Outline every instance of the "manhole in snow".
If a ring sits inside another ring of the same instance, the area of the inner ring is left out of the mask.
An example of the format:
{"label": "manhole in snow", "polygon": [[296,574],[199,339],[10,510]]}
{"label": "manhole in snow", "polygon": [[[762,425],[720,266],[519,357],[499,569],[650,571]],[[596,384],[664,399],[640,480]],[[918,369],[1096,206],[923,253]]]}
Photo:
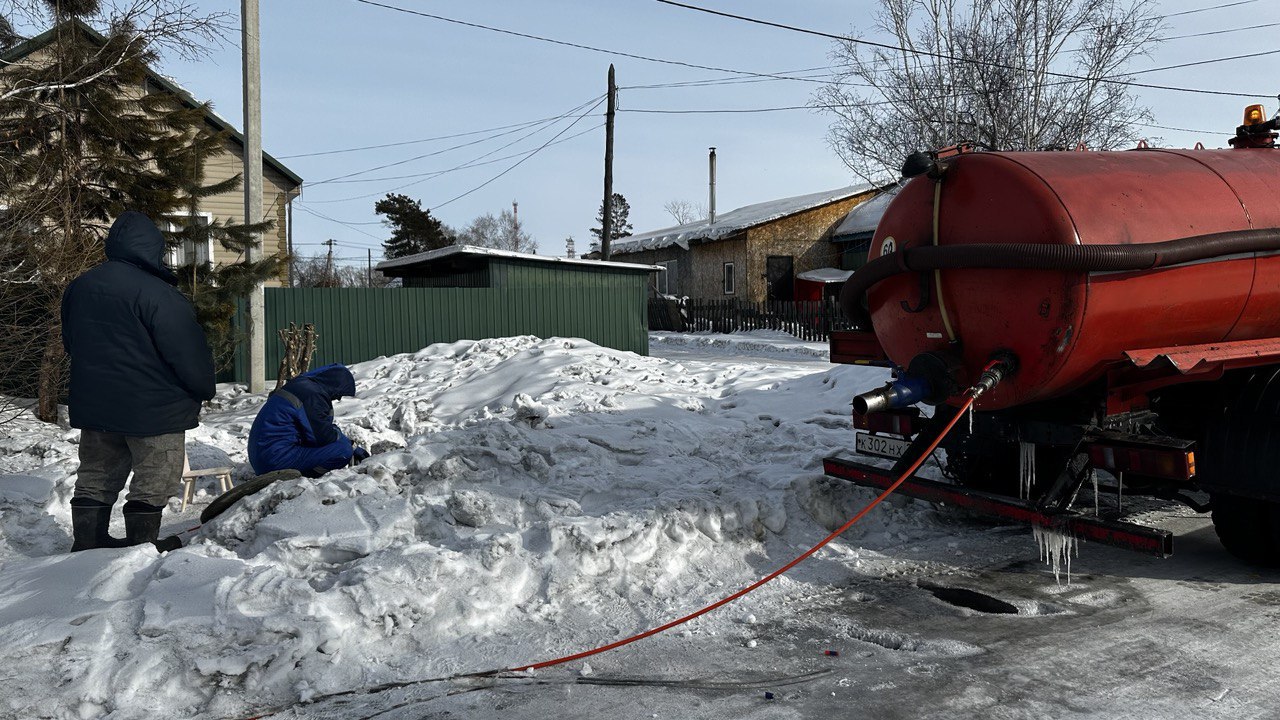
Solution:
{"label": "manhole in snow", "polygon": [[921,583],[919,587],[929,591],[937,598],[949,604],[991,614],[1018,614],[1018,608],[1007,602],[983,593],[963,588],[947,587]]}

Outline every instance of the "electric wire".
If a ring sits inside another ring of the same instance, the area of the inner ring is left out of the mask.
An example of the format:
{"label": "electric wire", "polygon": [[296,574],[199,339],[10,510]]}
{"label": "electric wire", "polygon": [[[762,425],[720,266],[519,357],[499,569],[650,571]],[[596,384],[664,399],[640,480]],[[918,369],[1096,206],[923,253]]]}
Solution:
{"label": "electric wire", "polygon": [[530,121],[480,130],[395,142],[357,147],[278,156],[277,159],[289,159],[320,156],[389,148],[468,136],[528,126],[557,119],[554,116]]}
{"label": "electric wire", "polygon": [[[379,196],[414,186],[426,181],[452,172],[479,167],[509,159],[530,155],[542,149],[538,148],[487,160],[482,159],[511,145],[509,144],[491,152],[451,168],[420,174],[420,179],[385,190],[344,198],[310,201],[311,204],[327,204],[347,202]],[[551,143],[547,146],[556,145],[566,142],[603,127],[602,123],[585,129],[577,133]],[[416,177],[409,175],[402,178]]]}
{"label": "electric wire", "polygon": [[1259,0],[1237,0],[1239,1],[1229,3],[1189,10],[1170,14],[1163,17],[1169,18],[1204,12],[1219,9],[1256,3]]}
{"label": "electric wire", "polygon": [[[333,177],[307,184],[308,188],[354,177],[379,170],[402,165],[429,157],[437,156],[454,150],[478,144],[516,133],[529,126],[521,126],[493,135],[428,153],[346,174]],[[598,95],[547,121],[540,121],[536,124],[544,127],[552,124],[571,115],[592,102],[600,99],[604,96]],[[537,133],[536,129],[534,132],[519,138],[515,142]],[[511,146],[509,144],[500,149]]]}
{"label": "electric wire", "polygon": [[[798,79],[790,76],[802,73],[818,73],[818,71],[833,71],[846,66],[838,65],[828,65],[788,71],[777,71],[776,77],[754,78],[708,78],[699,80],[619,86],[619,90],[643,90],[692,87],[696,88],[767,82],[775,82],[781,80]],[[1157,38],[1161,42],[1204,37],[1276,27],[1280,27],[1280,21],[1237,28],[1233,28]],[[823,72],[819,74],[803,75],[803,79],[835,79],[838,75],[834,72]],[[1153,72],[1164,69],[1170,69],[1175,66],[1148,69],[1125,74],[1135,74]],[[841,82],[832,84],[873,87],[869,84]],[[1142,44],[1137,42],[1126,44],[1131,46]]]}
{"label": "electric wire", "polygon": [[303,211],[318,218],[349,227],[358,232],[381,242],[383,239],[372,234],[353,224],[344,222],[328,216],[309,208],[304,205],[299,205],[297,208]]}
{"label": "electric wire", "polygon": [[[823,38],[907,54],[965,63],[1027,73],[1027,69],[1008,64],[960,57],[948,54],[905,48],[901,46],[850,37],[751,17],[702,7],[673,0],[655,0],[656,2],[716,16]],[[1109,78],[1093,78],[1065,73],[1046,71],[1043,75],[1075,81],[1100,82],[1132,87],[1211,95],[1253,98],[1270,97],[1270,93],[1246,93],[1145,83]],[[370,0],[356,0],[361,3]]]}
{"label": "electric wire", "polygon": [[612,50],[515,31],[446,17],[369,0],[355,0],[356,2],[385,9],[478,29],[594,52],[651,62],[711,71],[758,77],[776,77],[770,74],[739,70],[659,58]]}
{"label": "electric wire", "polygon": [[587,116],[607,99],[602,97],[599,101],[553,137],[534,151],[519,160],[509,167],[483,183],[432,207],[432,209],[438,209],[444,207],[485,187],[513,170],[545,148]]}
{"label": "electric wire", "polygon": [[[335,181],[331,184],[351,184],[381,182],[419,178],[431,178],[464,169],[482,166],[521,156],[532,151],[524,151],[477,162],[486,155],[463,164],[444,169],[393,176],[384,176],[373,178],[352,179]],[[580,135],[603,126],[603,123],[562,139],[553,144],[560,144]]]}

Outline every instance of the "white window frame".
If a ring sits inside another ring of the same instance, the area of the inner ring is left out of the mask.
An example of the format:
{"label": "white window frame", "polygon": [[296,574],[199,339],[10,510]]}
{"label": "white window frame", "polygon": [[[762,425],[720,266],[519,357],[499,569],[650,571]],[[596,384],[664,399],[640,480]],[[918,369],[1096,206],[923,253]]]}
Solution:
{"label": "white window frame", "polygon": [[732,295],[736,294],[736,286],[735,265],[735,261],[727,261],[723,263],[723,275],[722,280],[723,294],[728,295]]}
{"label": "white window frame", "polygon": [[678,294],[678,278],[676,274],[678,271],[678,260],[669,260],[667,261],[658,261],[655,264],[664,268],[664,271],[656,273],[654,279],[656,293],[662,295],[674,295]]}
{"label": "white window frame", "polygon": [[[166,265],[172,268],[186,263],[178,263],[178,253],[181,248],[175,247],[166,247],[165,259]],[[214,254],[214,246],[213,237],[206,238],[206,250],[210,265],[216,265]],[[204,219],[206,223],[211,225],[213,221],[213,217],[211,213],[207,212],[198,212],[188,217],[199,217]],[[172,221],[168,221],[168,230],[171,232],[176,232],[181,229],[178,224]]]}

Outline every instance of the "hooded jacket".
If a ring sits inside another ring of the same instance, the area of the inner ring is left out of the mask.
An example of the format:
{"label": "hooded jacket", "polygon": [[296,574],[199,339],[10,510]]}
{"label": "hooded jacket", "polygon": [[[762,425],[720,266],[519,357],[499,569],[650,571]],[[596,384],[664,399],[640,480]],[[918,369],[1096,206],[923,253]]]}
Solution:
{"label": "hooded jacket", "polygon": [[295,469],[310,477],[318,477],[327,471],[348,465],[354,451],[351,442],[333,423],[332,403],[346,396],[354,396],[356,392],[355,381],[349,369],[339,363],[312,370],[293,379],[271,394],[257,415],[250,431],[248,452],[250,463],[258,474],[284,469]]}
{"label": "hooded jacket", "polygon": [[190,302],[176,289],[176,278],[163,264],[165,242],[154,222],[139,212],[126,211],[113,223],[105,242],[107,261],[76,278],[64,293],[61,310],[63,344],[71,359],[69,417],[72,427],[131,436],[148,436],[180,432],[196,427],[201,402],[214,397],[215,375],[211,351]]}

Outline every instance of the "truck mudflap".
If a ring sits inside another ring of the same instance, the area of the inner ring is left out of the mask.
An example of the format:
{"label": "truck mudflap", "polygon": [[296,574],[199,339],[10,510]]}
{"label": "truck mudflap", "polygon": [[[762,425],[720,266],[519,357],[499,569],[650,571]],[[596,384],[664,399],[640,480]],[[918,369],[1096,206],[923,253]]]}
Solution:
{"label": "truck mudflap", "polygon": [[[1103,519],[1069,511],[1043,510],[1019,499],[913,476],[900,485],[896,494],[942,504],[948,504],[981,514],[1033,525],[1068,533],[1074,537],[1160,557],[1170,556],[1173,552],[1173,534],[1169,531],[1121,521]],[[824,470],[827,475],[881,490],[888,488],[897,478],[890,470],[838,456],[824,458]]]}

